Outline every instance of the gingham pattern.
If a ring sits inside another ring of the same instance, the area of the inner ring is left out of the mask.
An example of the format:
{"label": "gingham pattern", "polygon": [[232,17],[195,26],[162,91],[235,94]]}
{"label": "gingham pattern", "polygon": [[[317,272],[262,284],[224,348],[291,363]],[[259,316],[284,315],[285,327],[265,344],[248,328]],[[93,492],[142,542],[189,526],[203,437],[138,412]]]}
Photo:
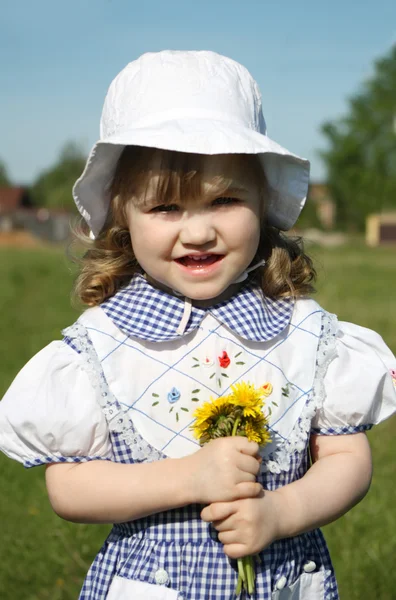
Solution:
{"label": "gingham pattern", "polygon": [[[237,580],[236,563],[227,558],[213,528],[200,519],[200,506],[194,505],[161,513],[131,522],[115,525],[89,570],[79,600],[105,600],[114,575],[155,585],[155,574],[160,569],[165,570],[169,578],[169,587],[177,592],[186,600],[221,600],[235,598],[234,592]],[[324,584],[323,597],[317,600],[338,600],[337,586],[332,565],[324,539],[319,529],[293,538],[277,541],[256,557],[256,592],[251,598],[258,600],[270,600],[280,578],[285,576],[287,585],[293,584],[304,571],[304,564],[314,560],[317,572],[322,573]],[[305,448],[291,455],[290,470],[277,474],[261,471],[259,479],[266,489],[274,490],[302,477],[308,468],[307,437]],[[111,438],[115,462],[135,463],[146,460],[134,458],[132,451],[121,434],[111,431]],[[105,378],[103,372],[99,376]],[[118,409],[118,401],[114,399]]]}
{"label": "gingham pattern", "polygon": [[[155,585],[155,573],[163,568],[169,576],[169,587],[177,591],[187,600],[222,600],[235,597],[234,592],[237,580],[236,562],[227,558],[223,551],[214,528],[200,519],[201,506],[193,505],[183,508],[161,513],[132,522],[115,525],[88,572],[79,600],[105,600],[114,575]],[[322,534],[318,529],[306,534],[278,541],[256,557],[256,590],[251,599],[270,600],[278,580],[282,577],[286,578],[287,585],[291,585],[303,572],[304,563],[315,561],[317,571],[323,572],[324,584],[323,600],[338,600],[337,586],[327,547]],[[307,453],[306,448],[301,452],[295,453],[292,458],[290,472],[278,474],[260,472],[259,480],[268,489],[273,490],[303,476],[307,469]],[[131,450],[116,432],[112,436],[115,460],[126,463],[134,463]]]}
{"label": "gingham pattern", "polygon": [[24,460],[24,468],[30,468],[41,465],[45,464],[60,463],[75,463],[88,462],[94,460],[111,460],[110,458],[95,456],[94,457],[88,456],[70,456],[66,457],[62,456],[57,457],[55,456],[48,456],[44,457],[40,457],[32,460]]}
{"label": "gingham pattern", "polygon": [[312,428],[311,431],[312,434],[325,435],[338,435],[353,434],[369,430],[374,426],[371,424],[362,424],[364,425],[354,426],[331,427],[327,428]]}
{"label": "gingham pattern", "polygon": [[[184,299],[166,293],[152,286],[143,276],[138,274],[134,276],[128,285],[101,305],[107,316],[112,319],[119,329],[128,335],[154,342],[173,340],[181,337],[177,332],[184,311]],[[212,307],[204,309],[193,306],[184,334],[190,333],[199,327],[202,320],[208,312],[243,338],[255,341],[267,341],[272,339],[284,330],[289,324],[293,310],[293,300],[287,298],[275,300],[265,297],[248,283],[242,289],[239,293],[228,300]]]}

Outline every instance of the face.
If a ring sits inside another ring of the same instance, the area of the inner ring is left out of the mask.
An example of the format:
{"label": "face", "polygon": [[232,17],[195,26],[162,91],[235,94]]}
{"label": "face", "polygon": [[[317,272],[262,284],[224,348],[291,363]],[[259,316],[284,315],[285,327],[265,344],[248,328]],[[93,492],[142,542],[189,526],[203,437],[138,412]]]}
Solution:
{"label": "face", "polygon": [[[249,265],[255,256],[259,244],[262,204],[257,176],[248,161],[236,156],[219,155],[204,158],[201,192],[198,198],[183,198],[183,203],[159,204],[155,197],[156,172],[155,167],[143,202],[129,202],[126,210],[133,250],[137,260],[151,282],[170,291],[175,291],[196,301],[224,300],[235,291],[234,281]],[[220,174],[230,181],[229,187],[219,195],[215,181]]]}

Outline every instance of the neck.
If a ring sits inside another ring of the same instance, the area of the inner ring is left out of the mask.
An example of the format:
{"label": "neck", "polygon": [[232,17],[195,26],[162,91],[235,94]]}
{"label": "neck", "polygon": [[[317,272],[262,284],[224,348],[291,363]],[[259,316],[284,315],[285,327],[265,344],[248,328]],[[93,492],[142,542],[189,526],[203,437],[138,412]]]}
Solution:
{"label": "neck", "polygon": [[[192,299],[192,305],[201,308],[208,308],[215,305],[225,301],[229,299],[237,293],[243,284],[241,283],[233,283],[225,290],[219,295],[213,298],[203,299]],[[146,279],[152,286],[164,291],[169,294],[180,298],[184,298],[184,295],[179,293],[176,291],[153,279],[149,275],[145,274],[144,276]]]}
{"label": "neck", "polygon": [[243,285],[240,283],[236,283],[231,285],[218,296],[214,298],[201,300],[193,300],[192,304],[200,308],[207,308],[228,300],[238,292]]}

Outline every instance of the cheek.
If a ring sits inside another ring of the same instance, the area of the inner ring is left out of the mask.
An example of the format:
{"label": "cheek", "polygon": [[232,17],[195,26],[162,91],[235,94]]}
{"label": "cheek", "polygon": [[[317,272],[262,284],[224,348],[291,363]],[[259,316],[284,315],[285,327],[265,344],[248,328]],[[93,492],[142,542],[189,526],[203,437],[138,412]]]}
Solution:
{"label": "cheek", "polygon": [[133,251],[139,263],[143,255],[144,255],[148,246],[150,245],[150,241],[145,223],[145,220],[142,215],[137,212],[132,211],[128,216],[128,226],[131,238],[131,243]]}
{"label": "cheek", "polygon": [[259,217],[252,211],[250,211],[240,216],[233,226],[233,234],[235,245],[241,248],[245,248],[245,251],[253,256],[256,252],[258,247],[261,233],[261,223]]}
{"label": "cheek", "polygon": [[261,234],[262,222],[263,218],[261,214],[262,211],[257,206],[257,210],[252,210],[249,215],[247,228],[250,232],[251,240],[252,244],[255,244],[257,249]]}
{"label": "cheek", "polygon": [[137,214],[129,218],[129,228],[133,250],[136,257],[141,260],[146,260],[153,257],[162,255],[160,254],[168,251],[172,244],[172,239],[170,227],[164,227],[164,225],[151,218],[146,215]]}

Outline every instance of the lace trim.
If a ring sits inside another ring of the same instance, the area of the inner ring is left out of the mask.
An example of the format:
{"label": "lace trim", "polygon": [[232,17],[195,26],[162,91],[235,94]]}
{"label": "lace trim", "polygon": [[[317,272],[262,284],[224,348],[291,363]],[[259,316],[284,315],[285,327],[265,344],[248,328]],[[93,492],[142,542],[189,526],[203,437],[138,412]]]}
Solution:
{"label": "lace trim", "polygon": [[322,315],[321,333],[317,349],[315,377],[312,389],[308,397],[302,412],[291,433],[287,440],[277,441],[278,445],[277,449],[268,456],[264,464],[264,469],[278,475],[282,471],[289,471],[291,467],[291,455],[297,452],[303,452],[306,447],[311,429],[311,422],[316,412],[323,404],[326,395],[323,380],[329,365],[337,354],[335,341],[338,327],[338,321],[336,316],[324,311]]}
{"label": "lace trim", "polygon": [[316,364],[316,371],[313,389],[313,398],[314,408],[311,419],[317,410],[322,407],[326,396],[324,381],[324,377],[330,364],[337,355],[336,344],[336,338],[338,327],[338,321],[337,316],[323,311],[322,319],[321,336],[318,346]]}
{"label": "lace trim", "polygon": [[81,323],[77,322],[71,326],[62,331],[65,337],[65,342],[81,355],[84,357],[83,367],[87,374],[94,389],[98,391],[98,401],[106,417],[110,432],[118,433],[120,438],[131,448],[132,458],[137,461],[143,461],[152,462],[164,458],[163,454],[154,448],[144,440],[136,430],[132,421],[118,402],[110,390],[98,357],[92,342],[86,329]]}

